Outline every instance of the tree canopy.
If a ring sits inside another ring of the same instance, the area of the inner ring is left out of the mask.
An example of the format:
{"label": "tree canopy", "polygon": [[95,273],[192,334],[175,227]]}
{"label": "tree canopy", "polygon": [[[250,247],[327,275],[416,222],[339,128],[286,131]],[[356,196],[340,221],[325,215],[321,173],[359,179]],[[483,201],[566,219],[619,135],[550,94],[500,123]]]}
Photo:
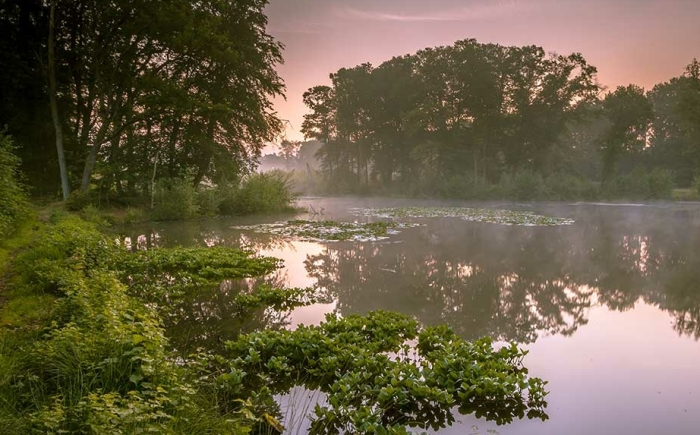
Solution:
{"label": "tree canopy", "polygon": [[[162,165],[168,177],[189,177],[196,183],[204,179],[234,181],[253,167],[262,147],[282,130],[282,125],[272,108],[270,97],[283,94],[284,86],[274,67],[282,61],[281,44],[266,33],[265,0],[152,1],[116,0],[107,2],[70,0],[32,1],[7,0],[0,7],[0,28],[10,37],[3,41],[3,81],[16,86],[3,86],[0,120],[8,125],[22,147],[21,153],[29,176],[41,191],[55,192],[58,178],[50,115],[47,59],[53,54],[58,119],[63,131],[70,186],[87,191],[91,185],[99,185],[101,189],[132,192],[145,188],[155,165]],[[53,17],[54,31],[49,33],[49,23]]]}
{"label": "tree canopy", "polygon": [[548,54],[540,47],[485,44],[469,38],[447,46],[419,50],[414,54],[393,58],[375,67],[366,63],[330,74],[331,86],[314,86],[303,95],[308,111],[302,129],[306,137],[324,142],[318,154],[329,184],[338,190],[357,191],[380,186],[401,190],[415,184],[431,186],[434,195],[437,185],[454,180],[461,185],[490,185],[516,174],[528,173],[545,178],[565,172],[591,181],[607,181],[640,167],[653,167],[678,172],[675,180],[687,186],[700,161],[696,156],[690,162],[681,157],[695,152],[691,137],[698,124],[697,109],[700,105],[700,68],[694,61],[684,75],[647,93],[637,85],[622,86],[608,93],[597,81],[597,71],[579,52],[568,55]]}

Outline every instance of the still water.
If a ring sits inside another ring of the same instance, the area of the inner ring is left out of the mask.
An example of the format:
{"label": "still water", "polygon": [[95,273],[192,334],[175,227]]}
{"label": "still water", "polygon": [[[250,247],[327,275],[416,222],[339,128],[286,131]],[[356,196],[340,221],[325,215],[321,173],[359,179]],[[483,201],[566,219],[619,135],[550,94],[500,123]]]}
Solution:
{"label": "still water", "polygon": [[[325,303],[299,308],[288,314],[261,312],[249,319],[246,327],[286,328],[321,322],[325,313],[334,311],[342,315],[385,309],[410,314],[424,325],[447,324],[466,340],[488,335],[500,341],[516,341],[531,352],[524,361],[531,374],[549,381],[548,422],[522,420],[503,427],[467,416],[458,417],[459,424],[443,430],[439,434],[700,434],[700,204],[487,204],[385,199],[301,198],[298,206],[324,212],[323,216],[301,213],[297,218],[348,221],[381,220],[351,215],[351,207],[440,206],[495,207],[574,219],[571,226],[531,227],[469,222],[454,218],[411,218],[425,226],[402,229],[401,233],[381,242],[289,242],[278,237],[230,228],[234,226],[291,219],[287,217],[227,218],[187,222],[146,224],[124,230],[131,247],[145,249],[154,246],[248,246],[284,260],[286,267],[267,280],[276,285],[316,288]],[[171,330],[172,339],[184,341],[213,336],[219,342],[235,335],[242,327],[234,323],[225,285],[219,291],[192,300],[191,309]]]}

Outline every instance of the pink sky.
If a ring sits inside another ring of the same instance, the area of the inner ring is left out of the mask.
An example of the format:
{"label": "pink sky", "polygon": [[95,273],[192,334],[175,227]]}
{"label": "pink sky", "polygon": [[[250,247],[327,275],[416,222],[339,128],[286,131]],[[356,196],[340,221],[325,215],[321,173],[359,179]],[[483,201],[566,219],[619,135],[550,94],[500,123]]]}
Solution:
{"label": "pink sky", "polygon": [[581,52],[587,60],[598,68],[600,84],[609,87],[634,83],[649,89],[656,84],[683,73],[684,68],[695,57],[700,58],[700,0],[347,0],[271,0],[266,10],[269,19],[268,32],[284,44],[285,63],[277,68],[286,85],[286,99],[275,99],[275,109],[283,120],[288,121],[287,138],[295,140],[304,139],[299,130],[306,110],[301,95],[312,86],[330,83],[328,75],[342,67],[350,67],[367,62],[377,65],[393,56],[413,53],[422,48],[450,44],[459,39],[474,38],[480,42],[507,45],[540,45],[547,51],[562,54]]}

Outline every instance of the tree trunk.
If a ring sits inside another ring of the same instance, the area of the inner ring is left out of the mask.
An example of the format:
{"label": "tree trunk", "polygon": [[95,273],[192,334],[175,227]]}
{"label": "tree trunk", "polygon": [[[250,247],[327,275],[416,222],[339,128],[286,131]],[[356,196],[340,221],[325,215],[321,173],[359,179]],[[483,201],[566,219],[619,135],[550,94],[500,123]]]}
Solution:
{"label": "tree trunk", "polygon": [[91,178],[95,165],[98,153],[101,147],[102,138],[98,137],[90,151],[90,152],[86,161],[83,173],[81,185],[81,190],[86,193],[89,191]]}
{"label": "tree trunk", "polygon": [[175,161],[176,145],[179,135],[181,120],[180,116],[174,115],[175,117],[173,124],[172,129],[169,140],[168,159],[168,176],[171,178],[175,178]]}
{"label": "tree trunk", "polygon": [[56,145],[60,174],[63,200],[66,200],[70,194],[70,184],[69,186],[63,143],[63,134],[58,112],[56,93],[55,54],[55,0],[51,2],[49,29],[48,48],[48,60],[49,92],[51,111],[56,137]]}
{"label": "tree trunk", "polygon": [[199,161],[198,169],[193,181],[194,186],[197,187],[201,182],[207,173],[213,152],[214,142],[214,135],[216,124],[216,120],[210,120],[207,131],[207,135],[208,141],[201,145],[205,148],[203,148],[200,163]]}

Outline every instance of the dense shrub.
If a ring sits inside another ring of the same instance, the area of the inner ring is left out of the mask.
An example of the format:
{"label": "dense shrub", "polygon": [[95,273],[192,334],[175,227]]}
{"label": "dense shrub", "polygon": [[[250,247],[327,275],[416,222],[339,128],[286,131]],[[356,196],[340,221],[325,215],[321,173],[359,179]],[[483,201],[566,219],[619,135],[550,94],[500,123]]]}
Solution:
{"label": "dense shrub", "polygon": [[532,171],[522,170],[512,175],[506,175],[501,182],[502,187],[504,188],[508,199],[525,200],[529,200],[544,199],[548,197],[547,188],[541,175]]}
{"label": "dense shrub", "polygon": [[197,216],[198,211],[197,194],[196,188],[189,181],[182,179],[168,179],[160,179],[156,184],[155,189],[155,203],[152,212],[152,216],[154,220],[178,220],[189,219]]}
{"label": "dense shrub", "polygon": [[698,197],[700,197],[700,174],[699,174],[694,177],[693,185],[692,187]]}
{"label": "dense shrub", "polygon": [[219,208],[223,200],[220,190],[208,188],[197,191],[197,203],[199,215],[210,217],[215,216],[219,214]]}
{"label": "dense shrub", "polygon": [[25,216],[28,210],[28,204],[25,190],[20,181],[20,175],[18,169],[20,163],[19,159],[14,153],[14,146],[11,138],[2,131],[0,131],[0,238],[8,236],[14,229],[18,221]]}
{"label": "dense shrub", "polygon": [[618,176],[614,181],[603,188],[603,195],[607,198],[649,199],[666,199],[671,198],[674,185],[674,178],[672,173],[668,171],[656,169],[650,172],[647,171],[642,168],[637,168],[629,174]]}
{"label": "dense shrub", "polygon": [[595,199],[598,195],[598,188],[596,184],[590,181],[568,174],[555,173],[546,178],[545,182],[549,200],[590,200]]}
{"label": "dense shrub", "polygon": [[81,211],[86,207],[91,205],[93,206],[98,203],[98,198],[94,194],[86,192],[82,190],[74,190],[70,195],[65,202],[66,209],[70,211]]}
{"label": "dense shrub", "polygon": [[236,215],[258,213],[275,213],[289,210],[294,199],[289,180],[289,175],[281,171],[272,171],[268,172],[251,174],[242,181],[238,189],[230,188],[222,191],[223,200],[219,210],[224,214]]}
{"label": "dense shrub", "polygon": [[[161,311],[133,296],[123,281],[133,274],[142,278],[146,269],[153,280],[142,280],[143,293],[152,294],[173,283],[164,274],[176,271],[182,283],[192,283],[191,277],[199,277],[199,283],[211,284],[233,276],[248,276],[265,273],[277,267],[277,260],[254,258],[250,253],[228,249],[164,250],[130,254],[96,230],[95,225],[73,216],[55,215],[55,225],[49,225],[39,233],[32,245],[19,254],[15,262],[15,286],[40,296],[46,293],[54,294],[50,316],[40,328],[42,334],[25,336],[21,331],[0,331],[0,434],[44,433],[107,434],[142,433],[220,433],[245,434],[263,415],[224,413],[216,406],[215,380],[197,362],[200,356],[175,355],[171,349],[162,326]],[[287,298],[303,298],[306,292],[299,290],[288,293],[275,289],[264,289],[259,293],[241,294],[241,305],[245,307],[260,305],[285,305]],[[246,410],[248,404],[238,404],[236,412]],[[173,301],[170,297],[161,307],[169,307]],[[182,358],[188,358],[189,365],[181,364]]]}

